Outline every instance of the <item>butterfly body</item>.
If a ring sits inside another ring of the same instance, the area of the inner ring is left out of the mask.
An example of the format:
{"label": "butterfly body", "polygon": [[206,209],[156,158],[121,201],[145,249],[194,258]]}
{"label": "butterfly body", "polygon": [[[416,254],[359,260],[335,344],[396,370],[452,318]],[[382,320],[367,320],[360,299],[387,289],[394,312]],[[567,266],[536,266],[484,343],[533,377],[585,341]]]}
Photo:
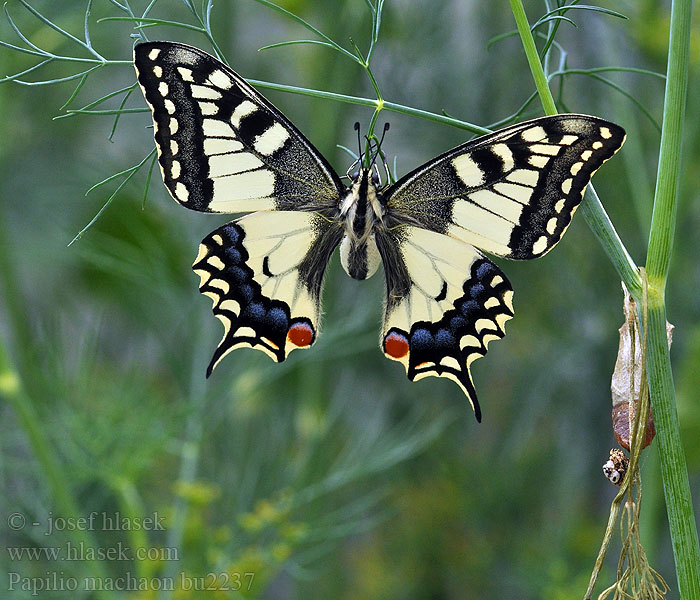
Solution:
{"label": "butterfly body", "polygon": [[226,354],[237,347],[253,347],[282,362],[293,349],[310,347],[317,339],[322,284],[326,266],[338,245],[344,270],[354,279],[365,280],[383,266],[386,294],[380,346],[386,357],[402,362],[411,381],[430,376],[448,377],[459,384],[480,419],[480,411],[469,370],[472,361],[486,354],[489,341],[503,337],[505,322],[513,316],[512,289],[504,273],[480,251],[507,258],[526,260],[545,255],[563,236],[594,172],[621,147],[626,133],[613,123],[585,115],[560,115],[523,122],[455,147],[384,187],[371,168],[361,167],[346,186],[327,161],[280,111],[224,64],[194,47],[168,42],[151,42],[136,45],[134,59],[139,83],[152,110],[155,137],[164,183],[174,199],[185,207],[202,212],[249,213],[213,231],[203,240],[193,268],[200,277],[200,291],[212,299],[214,315],[221,320],[225,332],[208,368],[207,376]]}
{"label": "butterfly body", "polygon": [[383,225],[385,210],[379,198],[372,174],[369,169],[363,168],[357,172],[351,185],[341,202],[339,215],[345,225],[345,234],[340,245],[341,263],[346,272],[354,279],[363,280],[372,276],[377,270],[381,262],[375,239],[376,228]]}

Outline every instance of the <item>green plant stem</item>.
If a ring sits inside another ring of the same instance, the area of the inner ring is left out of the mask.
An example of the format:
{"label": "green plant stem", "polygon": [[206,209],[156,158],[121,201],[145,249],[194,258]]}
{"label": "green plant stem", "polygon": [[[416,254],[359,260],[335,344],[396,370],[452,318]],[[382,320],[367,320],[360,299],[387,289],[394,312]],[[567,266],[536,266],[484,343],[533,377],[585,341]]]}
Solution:
{"label": "green plant stem", "polygon": [[691,12],[691,0],[673,0],[672,5],[671,26],[662,129],[655,195],[647,258],[647,269],[651,287],[663,293],[666,283],[675,228],[676,211],[682,130],[687,86]]}
{"label": "green plant stem", "polygon": [[[581,206],[581,211],[590,229],[598,239],[621,279],[625,284],[633,298],[639,302],[641,294],[641,282],[637,267],[625,247],[622,243],[592,185],[590,183]],[[510,0],[510,4],[529,65],[545,114],[554,115],[558,113],[535,43],[525,11],[521,0]]]}
{"label": "green plant stem", "polygon": [[511,8],[527,59],[544,111],[548,115],[554,115],[558,113],[554,100],[548,85],[548,81],[543,69],[536,46],[524,8],[521,0],[510,0]]}
{"label": "green plant stem", "polygon": [[675,399],[675,393],[668,346],[664,343],[666,332],[666,314],[663,298],[650,289],[649,300],[649,344],[647,360],[648,376],[663,481],[663,485],[676,568],[680,598],[700,598],[700,550],[685,457],[680,437],[680,426]]}
{"label": "green plant stem", "polygon": [[648,375],[658,442],[664,490],[679,588],[681,598],[700,598],[700,549],[684,453],[682,447],[673,380],[665,330],[666,319],[665,290],[675,229],[682,128],[687,88],[692,0],[674,0],[672,4],[668,62],[658,170],[647,258],[647,267],[649,278],[649,322]]}
{"label": "green plant stem", "polygon": [[466,130],[480,135],[491,133],[489,129],[451,117],[383,100],[353,96],[331,92],[269,82],[245,78],[247,82],[254,87],[304,95],[347,103],[370,107],[375,109],[379,108],[440,123]]}
{"label": "green plant stem", "polygon": [[591,230],[608,256],[631,295],[637,300],[641,297],[641,281],[637,267],[618,235],[593,186],[589,184],[585,193],[584,200],[581,205],[580,210]]}

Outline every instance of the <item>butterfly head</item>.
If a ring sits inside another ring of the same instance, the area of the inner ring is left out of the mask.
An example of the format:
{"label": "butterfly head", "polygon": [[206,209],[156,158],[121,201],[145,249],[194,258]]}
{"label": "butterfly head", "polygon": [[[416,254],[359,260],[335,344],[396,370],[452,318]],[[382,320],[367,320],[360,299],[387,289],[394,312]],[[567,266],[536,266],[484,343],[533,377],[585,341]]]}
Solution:
{"label": "butterfly head", "polygon": [[382,182],[382,178],[377,163],[378,158],[381,157],[387,176],[386,178],[387,184],[390,180],[389,171],[384,155],[381,150],[381,146],[385,136],[390,127],[389,123],[385,124],[381,138],[379,140],[373,135],[369,136],[365,136],[365,147],[363,150],[363,144],[360,133],[360,125],[357,121],[354,126],[358,137],[358,158],[351,164],[346,173],[346,177],[350,180],[353,186],[360,185],[370,185],[376,189],[382,189],[386,184]]}

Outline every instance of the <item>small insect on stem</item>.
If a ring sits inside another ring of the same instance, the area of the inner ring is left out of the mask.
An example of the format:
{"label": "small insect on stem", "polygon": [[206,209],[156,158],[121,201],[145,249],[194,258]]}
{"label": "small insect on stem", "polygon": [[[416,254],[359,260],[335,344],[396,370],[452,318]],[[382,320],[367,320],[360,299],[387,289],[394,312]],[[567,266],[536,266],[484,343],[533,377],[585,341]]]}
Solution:
{"label": "small insect on stem", "polygon": [[629,466],[629,460],[625,455],[623,451],[619,449],[611,449],[609,458],[602,468],[604,474],[613,484],[619,486],[622,482]]}

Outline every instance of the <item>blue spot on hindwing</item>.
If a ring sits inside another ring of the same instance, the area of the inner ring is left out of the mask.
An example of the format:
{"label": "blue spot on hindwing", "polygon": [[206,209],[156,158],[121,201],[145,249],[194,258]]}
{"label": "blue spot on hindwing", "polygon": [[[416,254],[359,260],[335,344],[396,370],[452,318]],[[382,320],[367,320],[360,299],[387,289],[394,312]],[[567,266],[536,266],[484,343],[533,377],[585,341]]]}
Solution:
{"label": "blue spot on hindwing", "polygon": [[456,340],[452,333],[446,329],[442,328],[437,331],[435,336],[435,340],[439,346],[451,347],[456,344]]}
{"label": "blue spot on hindwing", "polygon": [[477,267],[476,271],[476,275],[477,279],[482,280],[486,278],[490,274],[495,272],[496,268],[492,263],[484,261]]}
{"label": "blue spot on hindwing", "polygon": [[470,296],[475,299],[477,299],[484,293],[485,289],[485,288],[482,284],[478,283],[471,286],[469,290]]}
{"label": "blue spot on hindwing", "polygon": [[424,350],[433,346],[434,342],[432,334],[426,328],[417,328],[412,333],[410,341],[411,341],[411,349],[414,351],[419,351]]}

